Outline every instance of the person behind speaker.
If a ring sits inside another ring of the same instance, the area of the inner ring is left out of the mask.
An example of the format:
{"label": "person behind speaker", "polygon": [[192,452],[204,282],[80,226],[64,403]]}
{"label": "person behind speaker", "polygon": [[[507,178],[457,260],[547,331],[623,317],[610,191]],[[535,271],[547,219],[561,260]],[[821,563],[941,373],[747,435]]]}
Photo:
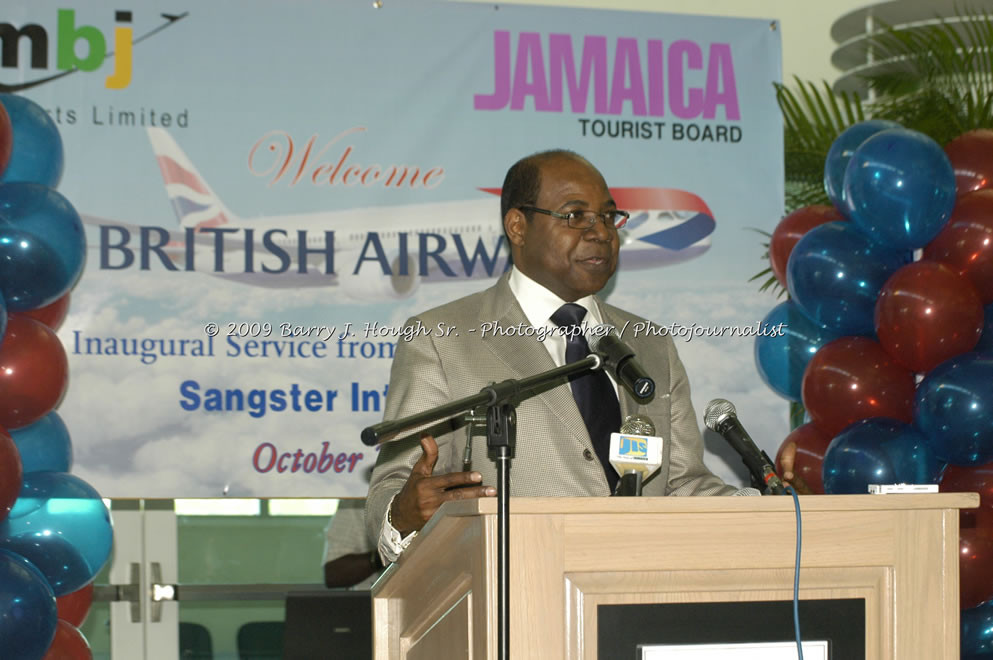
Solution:
{"label": "person behind speaker", "polygon": [[[532,338],[479,332],[482,323],[497,322],[506,328],[522,324],[538,328],[556,328],[551,317],[576,310],[590,328],[607,322],[619,328],[645,320],[605,303],[597,297],[617,268],[619,245],[618,226],[628,215],[617,208],[602,174],[588,161],[574,152],[555,150],[531,155],[515,163],[507,173],[501,193],[501,215],[514,266],[489,289],[420,314],[406,323],[435,327],[438,322],[456,326],[457,333],[444,337],[422,336],[398,343],[392,369],[384,419],[400,418],[467,396],[493,382],[529,376],[566,363],[567,338],[553,333],[541,343]],[[664,440],[662,469],[643,486],[645,495],[724,495],[745,494],[712,474],[703,463],[703,442],[691,401],[688,381],[671,337],[659,332],[624,337],[655,381],[657,390],[649,403],[641,405],[611,382],[607,388],[587,387],[603,404],[581,412],[569,384],[565,383],[517,406],[517,445],[511,471],[511,496],[607,496],[612,467],[598,459],[604,452],[598,417],[617,416],[609,430],[618,431],[621,416],[636,413],[650,416]],[[393,561],[445,501],[495,496],[495,469],[486,455],[485,438],[474,439],[472,470],[462,467],[465,430],[444,422],[420,434],[383,444],[371,481],[366,511],[370,537],[379,537],[379,550],[385,560]],[[581,378],[604,378],[602,371]]]}
{"label": "person behind speaker", "polygon": [[364,518],[365,500],[356,498],[340,499],[338,507],[325,529],[325,546],[323,562],[324,583],[327,588],[340,588],[369,589],[378,577],[384,566],[375,545],[368,539]]}

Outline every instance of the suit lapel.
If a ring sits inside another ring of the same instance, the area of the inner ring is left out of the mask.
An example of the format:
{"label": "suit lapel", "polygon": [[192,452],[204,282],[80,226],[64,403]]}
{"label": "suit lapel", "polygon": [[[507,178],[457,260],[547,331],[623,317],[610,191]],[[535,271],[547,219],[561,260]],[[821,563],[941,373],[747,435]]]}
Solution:
{"label": "suit lapel", "polygon": [[[491,334],[482,340],[491,352],[513,372],[515,378],[524,378],[555,368],[555,364],[544,345],[533,337],[526,337]],[[567,383],[539,394],[536,398],[540,400],[558,420],[564,428],[569,430],[585,447],[592,448],[587,429],[577,407],[570,388]],[[480,323],[496,321],[503,327],[530,327],[530,323],[510,289],[508,282],[509,275],[503,275],[482,307],[483,314]]]}

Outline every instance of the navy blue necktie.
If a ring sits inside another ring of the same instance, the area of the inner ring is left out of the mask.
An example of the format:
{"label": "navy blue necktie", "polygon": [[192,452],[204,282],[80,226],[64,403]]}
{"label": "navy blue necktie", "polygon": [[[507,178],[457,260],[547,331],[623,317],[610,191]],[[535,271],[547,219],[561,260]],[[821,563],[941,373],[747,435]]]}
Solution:
{"label": "navy blue necktie", "polygon": [[[621,419],[620,409],[615,389],[606,373],[601,369],[569,378],[574,398],[589,433],[594,449],[604,471],[611,493],[613,493],[619,476],[609,462],[610,434],[619,430]],[[581,331],[580,325],[587,312],[586,308],[574,303],[567,303],[558,309],[550,318],[557,326],[570,329],[567,335],[566,364],[586,358],[590,352],[586,337]]]}

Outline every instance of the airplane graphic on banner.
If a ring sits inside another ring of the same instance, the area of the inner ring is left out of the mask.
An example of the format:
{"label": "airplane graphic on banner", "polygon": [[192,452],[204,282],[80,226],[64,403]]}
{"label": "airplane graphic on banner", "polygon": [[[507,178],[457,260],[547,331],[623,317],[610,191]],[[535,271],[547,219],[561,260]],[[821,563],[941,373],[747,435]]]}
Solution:
{"label": "airplane graphic on banner", "polygon": [[[499,188],[481,187],[477,199],[362,208],[242,219],[228,208],[165,129],[150,127],[147,131],[179,229],[132,224],[84,215],[84,222],[99,228],[99,241],[89,243],[99,251],[98,267],[102,270],[132,269],[198,272],[250,285],[270,288],[339,287],[340,292],[358,303],[407,298],[423,283],[492,278],[506,271],[509,256],[499,216]],[[620,267],[626,270],[655,268],[694,259],[709,250],[716,221],[703,199],[687,191],[649,187],[611,187],[611,193],[618,207],[632,213],[629,222],[620,231]]]}

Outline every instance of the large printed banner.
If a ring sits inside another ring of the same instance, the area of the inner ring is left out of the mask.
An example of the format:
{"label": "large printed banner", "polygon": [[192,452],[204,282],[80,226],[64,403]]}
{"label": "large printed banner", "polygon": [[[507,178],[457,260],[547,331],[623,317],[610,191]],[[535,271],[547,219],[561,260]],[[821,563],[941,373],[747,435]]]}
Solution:
{"label": "large printed banner", "polygon": [[[66,144],[66,171],[59,188],[85,219],[89,246],[86,267],[60,334],[70,358],[70,389],[60,408],[77,449],[73,471],[109,497],[352,496],[364,494],[376,451],[360,444],[359,430],[381,419],[391,362],[404,320],[413,313],[489,286],[508,265],[497,196],[507,167],[524,154],[561,146],[586,155],[603,172],[619,206],[633,215],[622,235],[621,270],[606,293],[610,301],[670,327],[688,367],[699,413],[708,398],[733,395],[774,449],[785,432],[785,407],[755,376],[750,354],[758,323],[775,301],[751,296],[747,278],[761,267],[761,238],[746,227],[772,227],[782,214],[782,130],[772,84],[780,75],[780,33],[767,21],[448,2],[299,2],[150,0],[33,2],[0,8],[1,90],[23,94],[48,109]],[[737,480],[722,456],[710,455],[707,463],[728,480]],[[419,332],[451,333],[455,328],[419,328]]]}

